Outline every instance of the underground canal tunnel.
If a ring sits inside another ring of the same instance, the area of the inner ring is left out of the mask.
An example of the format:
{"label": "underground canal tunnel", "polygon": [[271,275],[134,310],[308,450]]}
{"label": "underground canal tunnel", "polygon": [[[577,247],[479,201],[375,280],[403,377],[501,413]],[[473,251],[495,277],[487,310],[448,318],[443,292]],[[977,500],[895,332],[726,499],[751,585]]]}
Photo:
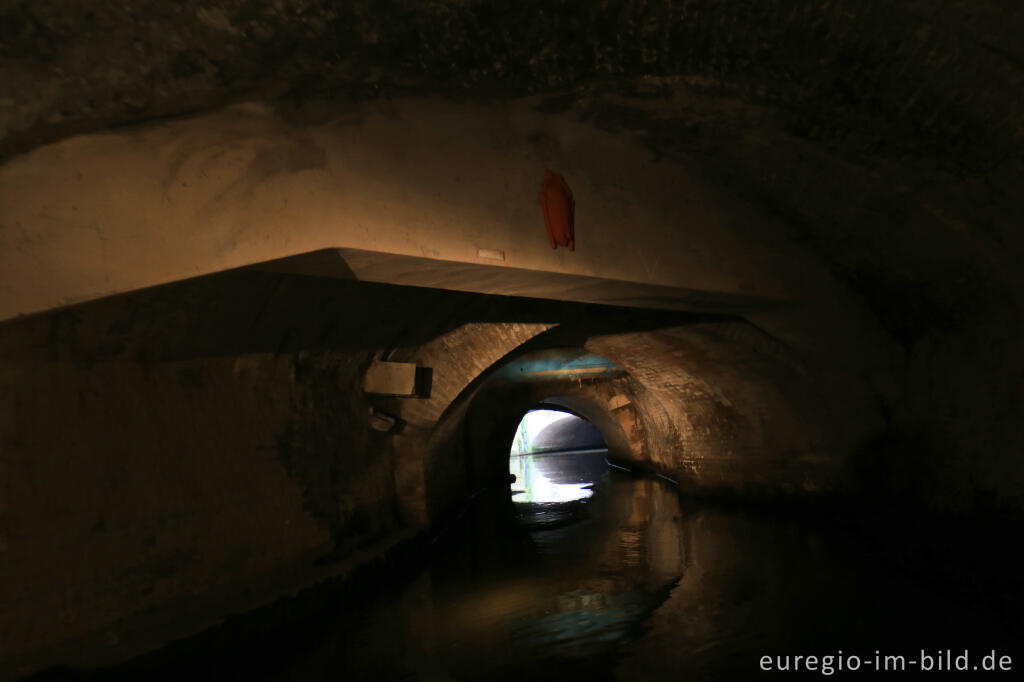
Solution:
{"label": "underground canal tunnel", "polygon": [[762,675],[871,677],[955,670],[1010,679],[1024,666],[1024,573],[1017,555],[1024,529],[1024,202],[1023,9],[1009,1],[700,0],[610,3],[201,0],[90,3],[0,2],[0,680],[748,680]]}

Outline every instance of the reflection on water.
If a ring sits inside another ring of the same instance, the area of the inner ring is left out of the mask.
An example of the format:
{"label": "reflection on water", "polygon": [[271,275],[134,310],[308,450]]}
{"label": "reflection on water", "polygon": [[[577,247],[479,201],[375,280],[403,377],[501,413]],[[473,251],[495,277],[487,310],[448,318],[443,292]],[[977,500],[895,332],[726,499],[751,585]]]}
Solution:
{"label": "reflection on water", "polygon": [[522,454],[510,456],[509,471],[515,478],[511,485],[513,502],[521,503],[561,503],[589,498],[593,493],[593,483],[608,469],[605,457],[607,450],[601,449],[582,453],[564,454]]}
{"label": "reflection on water", "polygon": [[[355,618],[342,619],[333,633],[273,679],[464,680],[708,680],[757,679],[761,655],[783,653],[819,655],[843,651],[914,653],[925,647],[995,647],[1013,653],[1019,639],[975,610],[908,577],[847,537],[838,539],[798,521],[750,512],[682,505],[675,489],[662,480],[635,478],[605,471],[591,455],[525,459],[519,465],[534,499],[515,504],[510,519],[506,506],[473,516],[423,573],[399,592],[374,601]],[[565,502],[538,503],[538,490],[580,485],[593,480],[593,496]]]}
{"label": "reflection on water", "polygon": [[[494,543],[474,541],[469,555],[445,552],[423,578],[423,597],[415,618],[424,625],[416,629],[432,633],[429,647],[420,636],[413,638],[420,679],[481,680],[607,678],[609,667],[641,633],[640,625],[667,596],[685,564],[678,501],[674,492],[654,481],[634,481],[609,477],[602,453],[535,458],[523,467],[552,486],[580,486],[585,479],[593,482],[594,496],[563,503],[527,502],[515,504],[515,522],[504,527],[503,536]],[[480,517],[478,533],[494,535],[493,521]],[[422,674],[427,661],[436,678]]]}
{"label": "reflection on water", "polygon": [[[487,499],[439,542],[429,566],[390,585],[337,599],[329,619],[289,626],[227,657],[219,646],[176,668],[125,671],[119,679],[374,680],[468,681],[473,680],[724,680],[761,678],[758,663],[763,655],[857,653],[917,654],[921,649],[974,648],[981,655],[994,648],[1022,666],[1018,625],[997,624],[971,603],[911,576],[870,543],[789,517],[684,504],[673,487],[661,480],[639,479],[603,470],[590,455],[526,459],[519,465],[533,500],[512,505],[498,495]],[[537,502],[541,492],[586,481],[593,481],[593,495],[565,502]],[[949,557],[957,553],[957,538],[950,538]]]}

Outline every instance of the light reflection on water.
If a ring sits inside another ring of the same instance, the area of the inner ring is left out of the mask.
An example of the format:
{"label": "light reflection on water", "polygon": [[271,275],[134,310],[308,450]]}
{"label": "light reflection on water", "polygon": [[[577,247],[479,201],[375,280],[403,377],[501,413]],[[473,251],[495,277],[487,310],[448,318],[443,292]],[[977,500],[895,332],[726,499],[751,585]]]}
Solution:
{"label": "light reflection on water", "polygon": [[[561,503],[590,498],[593,494],[593,485],[597,468],[601,466],[606,450],[598,450],[580,454],[534,454],[512,455],[509,461],[509,472],[516,477],[511,486],[513,501],[519,503]],[[578,460],[588,458],[592,460],[590,468],[581,468],[575,475],[577,480],[566,481],[564,464],[568,461],[566,458]],[[558,473],[549,477],[548,473],[553,470]]]}

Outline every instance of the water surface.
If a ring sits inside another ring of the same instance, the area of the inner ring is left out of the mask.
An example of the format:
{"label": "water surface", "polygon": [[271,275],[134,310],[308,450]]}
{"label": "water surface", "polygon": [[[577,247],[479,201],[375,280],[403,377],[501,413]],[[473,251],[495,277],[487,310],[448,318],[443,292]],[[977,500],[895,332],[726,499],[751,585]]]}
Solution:
{"label": "water surface", "polygon": [[[812,517],[752,508],[727,508],[684,502],[670,483],[607,470],[602,452],[512,459],[514,503],[507,493],[480,497],[475,506],[433,544],[429,563],[370,589],[325,603],[326,616],[266,632],[242,645],[209,646],[182,659],[89,674],[91,679],[393,680],[701,680],[760,679],[762,655],[856,655],[868,659],[877,652],[918,658],[920,651],[969,650],[978,658],[993,648],[1021,663],[1019,611],[992,607],[994,603],[1020,604],[1020,593],[997,594],[996,602],[977,599],[975,592],[950,588],[950,578],[977,571],[978,583],[1003,592],[985,577],[994,570],[992,563],[974,566],[961,550],[966,538],[950,535],[947,559],[924,565],[900,560],[916,541],[910,536],[881,541]],[[1020,670],[1016,668],[993,678],[1012,679]],[[1006,562],[1017,538],[1006,538]]]}

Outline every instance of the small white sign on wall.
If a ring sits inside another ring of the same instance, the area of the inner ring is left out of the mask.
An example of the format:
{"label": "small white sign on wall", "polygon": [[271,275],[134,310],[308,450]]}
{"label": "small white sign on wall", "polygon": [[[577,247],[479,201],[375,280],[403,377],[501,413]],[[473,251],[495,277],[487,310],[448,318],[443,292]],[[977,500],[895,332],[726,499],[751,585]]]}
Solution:
{"label": "small white sign on wall", "polygon": [[411,396],[416,395],[417,364],[413,363],[391,362],[376,361],[368,368],[364,378],[363,389],[367,393],[402,396]]}

